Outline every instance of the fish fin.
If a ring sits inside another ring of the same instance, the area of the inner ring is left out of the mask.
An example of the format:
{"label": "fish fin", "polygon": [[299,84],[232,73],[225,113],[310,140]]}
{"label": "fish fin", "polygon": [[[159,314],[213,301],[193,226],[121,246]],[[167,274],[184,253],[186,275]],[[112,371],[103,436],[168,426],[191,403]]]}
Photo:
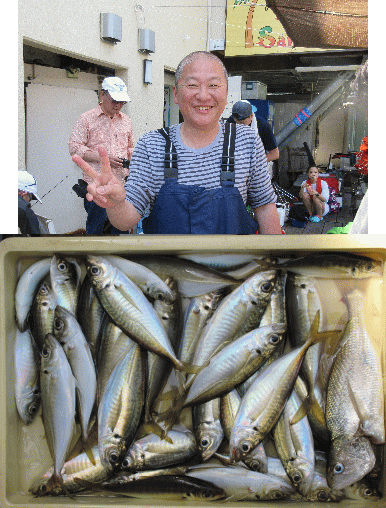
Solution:
{"label": "fish fin", "polygon": [[310,399],[307,397],[302,403],[292,418],[290,422],[291,425],[294,425],[302,420],[307,414],[308,410],[310,406]]}
{"label": "fish fin", "polygon": [[171,401],[169,400],[174,400],[179,396],[181,395],[180,390],[179,391],[178,387],[173,387],[173,388],[166,392],[164,392],[158,396],[155,400],[155,404],[166,400]]}
{"label": "fish fin", "polygon": [[149,434],[151,433],[156,435],[162,439],[166,440],[168,443],[173,444],[173,442],[171,438],[165,433],[165,429],[160,426],[159,424],[154,421],[150,422],[149,422],[142,425],[141,426],[138,432],[142,434],[143,435]]}
{"label": "fish fin", "polygon": [[186,362],[181,362],[182,366],[182,368],[177,370],[180,370],[188,374],[197,374],[210,363],[208,362],[202,366],[198,366],[190,364]]}
{"label": "fish fin", "polygon": [[319,332],[320,318],[320,308],[316,313],[312,324],[311,325],[309,333],[309,337],[306,343],[309,346],[313,345],[326,340],[332,336],[336,334],[342,334],[342,329]]}
{"label": "fish fin", "polygon": [[88,458],[94,467],[95,465],[96,467],[96,461],[91,447],[88,441],[88,439],[82,439],[82,442],[83,448]]}
{"label": "fish fin", "polygon": [[75,499],[75,496],[69,492],[68,488],[64,485],[63,479],[61,475],[56,473],[53,473],[47,482],[46,487],[43,491],[38,492],[35,497],[39,497],[45,494],[53,492],[58,486],[62,492],[72,499]]}

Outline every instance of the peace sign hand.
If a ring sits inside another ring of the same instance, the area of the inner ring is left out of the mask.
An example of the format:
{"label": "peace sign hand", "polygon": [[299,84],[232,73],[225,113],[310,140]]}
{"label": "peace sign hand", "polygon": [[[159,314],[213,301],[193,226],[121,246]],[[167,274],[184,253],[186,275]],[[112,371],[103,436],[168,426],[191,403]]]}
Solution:
{"label": "peace sign hand", "polygon": [[116,177],[112,171],[106,149],[102,145],[97,149],[101,159],[101,172],[99,173],[96,171],[85,161],[79,155],[73,155],[72,159],[92,180],[87,189],[86,199],[89,201],[93,201],[99,206],[103,208],[111,208],[125,201],[126,194],[123,182]]}

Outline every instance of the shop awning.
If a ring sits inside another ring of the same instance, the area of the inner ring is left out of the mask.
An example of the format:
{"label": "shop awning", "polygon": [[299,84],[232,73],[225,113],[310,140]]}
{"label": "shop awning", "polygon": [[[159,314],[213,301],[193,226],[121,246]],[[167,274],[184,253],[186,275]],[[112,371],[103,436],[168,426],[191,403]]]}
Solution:
{"label": "shop awning", "polygon": [[368,0],[266,0],[267,5],[275,14],[296,47],[323,48],[353,48],[364,49],[368,48]]}

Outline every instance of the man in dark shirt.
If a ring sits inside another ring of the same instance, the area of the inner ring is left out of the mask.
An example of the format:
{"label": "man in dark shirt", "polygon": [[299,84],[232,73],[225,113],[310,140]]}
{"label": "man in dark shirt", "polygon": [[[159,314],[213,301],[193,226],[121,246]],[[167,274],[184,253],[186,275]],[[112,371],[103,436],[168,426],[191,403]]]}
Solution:
{"label": "man in dark shirt", "polygon": [[38,200],[41,204],[41,201],[37,194],[37,184],[35,179],[31,174],[23,170],[18,172],[18,225],[20,232],[23,236],[40,235],[39,221],[31,208],[31,200]]}
{"label": "man in dark shirt", "polygon": [[273,133],[270,125],[261,118],[255,115],[256,107],[247,101],[238,101],[233,105],[232,114],[226,121],[230,123],[237,123],[250,126],[256,130],[259,134],[266,152],[267,162],[275,160],[279,158],[279,150]]}

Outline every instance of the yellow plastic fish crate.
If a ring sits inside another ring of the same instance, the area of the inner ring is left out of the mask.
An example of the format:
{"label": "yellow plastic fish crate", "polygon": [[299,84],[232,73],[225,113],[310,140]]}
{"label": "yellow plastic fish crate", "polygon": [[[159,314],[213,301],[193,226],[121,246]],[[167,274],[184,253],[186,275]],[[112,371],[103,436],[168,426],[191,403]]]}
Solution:
{"label": "yellow plastic fish crate", "polygon": [[[30,507],[41,506],[77,508],[83,506],[88,508],[106,506],[124,507],[133,506],[149,507],[154,506],[214,506],[217,502],[197,503],[176,501],[146,500],[123,498],[106,498],[95,495],[73,499],[66,497],[34,497],[28,493],[28,489],[38,473],[52,464],[46,443],[41,419],[26,427],[18,416],[15,403],[13,354],[16,328],[14,313],[14,296],[18,277],[28,266],[41,259],[60,253],[64,255],[107,254],[142,254],[223,253],[238,253],[271,254],[275,256],[301,255],[305,253],[342,252],[361,254],[386,262],[386,235],[315,235],[283,236],[156,236],[137,235],[115,237],[80,237],[10,238],[0,242],[0,338],[1,344],[0,363],[0,507]],[[372,333],[374,344],[382,358],[384,385],[386,389],[386,273],[384,269],[382,282],[370,289],[374,298],[379,304],[369,308],[369,313],[376,312],[376,333]],[[266,508],[285,506],[298,508],[308,505],[320,508],[326,504],[318,502],[271,501],[248,502],[226,502],[228,507],[259,506]],[[338,505],[343,508],[366,508],[372,504],[362,500],[343,499]],[[384,497],[373,506],[386,507],[385,447],[383,455],[383,476],[380,487]]]}

